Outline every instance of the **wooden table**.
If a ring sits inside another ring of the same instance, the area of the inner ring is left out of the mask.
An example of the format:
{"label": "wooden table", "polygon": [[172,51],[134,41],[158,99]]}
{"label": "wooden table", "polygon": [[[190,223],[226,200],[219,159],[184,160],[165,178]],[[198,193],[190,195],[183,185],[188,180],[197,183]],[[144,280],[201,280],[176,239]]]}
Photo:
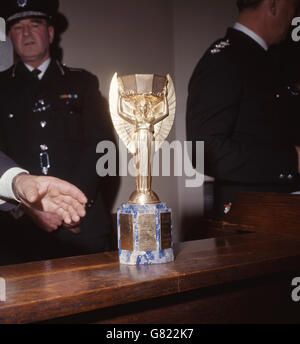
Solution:
{"label": "wooden table", "polygon": [[300,322],[300,304],[291,300],[291,293],[294,288],[291,284],[293,278],[300,276],[300,239],[260,233],[246,233],[242,234],[184,243],[176,246],[176,261],[171,264],[147,266],[119,266],[117,252],[25,264],[0,268],[0,276],[6,280],[7,298],[6,303],[0,303],[0,323],[28,323],[39,322],[68,323],[182,323],[253,323]]}

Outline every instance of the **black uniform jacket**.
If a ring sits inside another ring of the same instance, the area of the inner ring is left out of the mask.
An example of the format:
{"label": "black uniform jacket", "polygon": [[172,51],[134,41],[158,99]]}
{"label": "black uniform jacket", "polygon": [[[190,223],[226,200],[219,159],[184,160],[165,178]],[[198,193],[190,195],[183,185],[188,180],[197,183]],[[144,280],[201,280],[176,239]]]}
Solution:
{"label": "black uniform jacket", "polygon": [[14,243],[23,241],[30,247],[25,249],[23,255],[24,260],[49,258],[102,251],[108,248],[107,238],[111,230],[110,222],[105,212],[99,186],[100,179],[96,172],[96,162],[99,157],[96,153],[96,146],[100,141],[110,139],[109,130],[107,124],[108,115],[103,111],[103,102],[99,90],[98,79],[90,73],[79,69],[71,69],[61,65],[58,61],[52,60],[42,80],[38,80],[26,67],[23,63],[18,63],[10,69],[0,74],[0,138],[2,150],[23,167],[35,175],[43,175],[43,173],[69,181],[81,189],[86,195],[89,201],[87,215],[80,223],[81,234],[76,235],[64,229],[49,234],[35,228],[32,223],[28,224],[25,232],[25,216],[17,221],[11,220],[9,224],[15,227]]}
{"label": "black uniform jacket", "polygon": [[259,44],[243,33],[234,29],[229,29],[225,38],[217,41],[208,50],[198,64],[190,81],[187,109],[187,136],[189,141],[205,141],[205,174],[216,178],[215,197],[216,210],[219,216],[224,210],[224,204],[231,202],[235,193],[240,191],[289,192],[297,190],[298,162],[297,154],[294,146],[299,140],[299,128],[295,128],[293,124],[291,105],[297,95],[288,87],[282,84],[279,75],[277,66],[274,60]]}

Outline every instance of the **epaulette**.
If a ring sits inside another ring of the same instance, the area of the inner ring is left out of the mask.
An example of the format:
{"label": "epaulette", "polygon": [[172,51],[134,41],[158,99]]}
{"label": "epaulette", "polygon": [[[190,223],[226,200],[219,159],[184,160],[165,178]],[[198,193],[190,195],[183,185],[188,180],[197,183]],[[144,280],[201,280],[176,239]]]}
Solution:
{"label": "epaulette", "polygon": [[64,64],[62,64],[58,61],[56,61],[57,65],[59,69],[63,76],[67,72],[83,72],[84,70],[85,69],[75,68],[68,67]]}
{"label": "epaulette", "polygon": [[222,40],[217,43],[211,48],[210,53],[214,55],[214,54],[218,54],[219,53],[224,49],[225,49],[225,48],[230,46],[230,40],[228,39],[224,40]]}
{"label": "epaulette", "polygon": [[68,70],[72,72],[82,72],[85,70],[80,68],[67,67]]}

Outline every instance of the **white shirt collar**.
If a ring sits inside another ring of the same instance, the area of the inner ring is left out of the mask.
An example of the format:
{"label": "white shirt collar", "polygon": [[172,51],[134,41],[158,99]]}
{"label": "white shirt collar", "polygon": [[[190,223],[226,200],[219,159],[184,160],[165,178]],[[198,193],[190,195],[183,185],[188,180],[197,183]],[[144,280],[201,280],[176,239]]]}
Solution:
{"label": "white shirt collar", "polygon": [[[38,76],[39,79],[41,80],[43,77],[51,61],[51,58],[48,58],[47,60],[42,63],[39,67],[37,67],[41,72]],[[34,69],[36,69],[31,66],[27,64],[24,65],[28,68],[28,69],[31,73]]]}
{"label": "white shirt collar", "polygon": [[264,40],[258,35],[254,32],[245,26],[239,23],[235,23],[235,24],[233,28],[244,33],[255,41],[266,51],[268,50],[268,46]]}

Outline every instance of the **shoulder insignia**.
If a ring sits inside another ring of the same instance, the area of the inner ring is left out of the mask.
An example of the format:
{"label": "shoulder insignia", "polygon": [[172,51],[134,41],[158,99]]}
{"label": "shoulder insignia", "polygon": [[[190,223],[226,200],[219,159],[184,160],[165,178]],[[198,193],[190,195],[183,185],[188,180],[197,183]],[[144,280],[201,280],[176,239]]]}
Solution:
{"label": "shoulder insignia", "polygon": [[80,68],[67,67],[69,71],[74,72],[82,72],[85,70]]}
{"label": "shoulder insignia", "polygon": [[67,73],[65,72],[83,72],[84,70],[85,69],[76,68],[72,68],[68,67],[64,64],[62,64],[58,61],[56,61],[58,67],[60,71],[63,76]]}
{"label": "shoulder insignia", "polygon": [[228,39],[224,40],[222,40],[213,46],[211,50],[210,49],[210,53],[214,55],[214,54],[218,54],[219,53],[224,49],[229,46],[230,46],[230,40]]}
{"label": "shoulder insignia", "polygon": [[65,76],[64,66],[57,60],[56,59],[56,63],[58,67],[58,68],[60,71],[63,77],[64,76]]}

